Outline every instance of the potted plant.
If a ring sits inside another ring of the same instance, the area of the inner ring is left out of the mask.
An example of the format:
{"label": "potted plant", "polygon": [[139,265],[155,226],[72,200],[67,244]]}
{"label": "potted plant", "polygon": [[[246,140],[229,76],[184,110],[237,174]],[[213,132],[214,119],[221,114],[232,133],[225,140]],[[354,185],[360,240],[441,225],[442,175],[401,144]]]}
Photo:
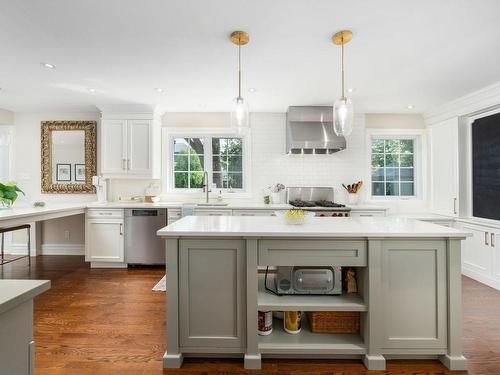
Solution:
{"label": "potted plant", "polygon": [[25,195],[23,191],[17,187],[17,185],[15,181],[12,180],[5,183],[0,183],[0,208],[10,208],[16,200],[18,196],[18,191],[24,195]]}

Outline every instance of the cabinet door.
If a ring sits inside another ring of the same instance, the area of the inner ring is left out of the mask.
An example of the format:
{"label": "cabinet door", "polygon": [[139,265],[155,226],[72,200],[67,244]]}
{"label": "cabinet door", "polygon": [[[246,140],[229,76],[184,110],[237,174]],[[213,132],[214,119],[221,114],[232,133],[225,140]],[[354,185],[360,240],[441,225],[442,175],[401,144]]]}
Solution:
{"label": "cabinet door", "polygon": [[473,233],[473,237],[468,237],[463,241],[462,250],[462,266],[464,270],[472,271],[474,273],[489,277],[491,270],[491,259],[493,249],[490,245],[491,236],[487,228],[483,228],[466,224],[462,224],[462,230]]}
{"label": "cabinet door", "polygon": [[124,262],[124,251],[123,228],[123,220],[119,219],[89,219],[87,222],[87,236],[86,261],[97,262]]}
{"label": "cabinet door", "polygon": [[383,332],[382,347],[386,349],[385,353],[391,353],[391,349],[440,348],[447,348],[447,319],[446,248],[445,240],[433,241],[383,241],[382,252],[382,296],[385,326]]}
{"label": "cabinet door", "polygon": [[[492,270],[494,279],[498,282],[500,283],[500,232],[497,231],[490,234],[490,245],[492,250],[493,260],[493,268]],[[496,288],[499,289],[498,285]]]}
{"label": "cabinet door", "polygon": [[179,324],[180,346],[186,348],[203,347],[205,352],[209,352],[208,348],[213,348],[215,353],[220,348],[233,348],[233,351],[243,352],[245,345],[246,312],[245,307],[246,294],[245,249],[245,240],[179,240]]}
{"label": "cabinet door", "polygon": [[106,174],[122,175],[126,174],[127,144],[127,124],[126,120],[104,120],[102,122],[101,157],[101,173]]}
{"label": "cabinet door", "polygon": [[431,199],[432,211],[436,213],[453,216],[457,216],[459,211],[458,192],[458,119],[454,118],[432,126],[430,130],[430,134],[431,183]]}
{"label": "cabinet door", "polygon": [[128,127],[127,163],[128,175],[150,175],[152,171],[151,160],[151,121],[147,120],[128,120]]}

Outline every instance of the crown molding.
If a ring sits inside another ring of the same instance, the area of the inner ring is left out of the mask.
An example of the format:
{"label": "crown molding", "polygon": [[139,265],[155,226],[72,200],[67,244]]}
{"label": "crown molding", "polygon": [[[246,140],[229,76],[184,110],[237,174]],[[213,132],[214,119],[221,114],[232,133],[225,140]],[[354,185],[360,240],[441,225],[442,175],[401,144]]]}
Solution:
{"label": "crown molding", "polygon": [[469,116],[488,111],[500,107],[500,81],[494,84],[436,107],[433,109],[424,113],[424,119],[426,124],[429,125],[449,119],[454,117]]}

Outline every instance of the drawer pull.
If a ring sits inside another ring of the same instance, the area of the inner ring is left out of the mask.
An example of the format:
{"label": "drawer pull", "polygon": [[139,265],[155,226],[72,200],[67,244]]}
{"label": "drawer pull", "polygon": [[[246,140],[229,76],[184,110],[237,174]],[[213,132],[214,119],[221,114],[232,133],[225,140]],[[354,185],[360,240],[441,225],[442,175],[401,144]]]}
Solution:
{"label": "drawer pull", "polygon": [[123,224],[120,223],[120,235],[123,235]]}
{"label": "drawer pull", "polygon": [[495,237],[494,233],[491,233],[490,236],[490,243],[492,247],[495,247]]}
{"label": "drawer pull", "polygon": [[108,216],[113,214],[110,212],[100,212],[99,215],[108,215]]}
{"label": "drawer pull", "polygon": [[487,245],[489,245],[488,240],[488,234],[490,233],[486,232],[485,233],[485,238],[484,236],[485,241],[485,245],[489,246]]}

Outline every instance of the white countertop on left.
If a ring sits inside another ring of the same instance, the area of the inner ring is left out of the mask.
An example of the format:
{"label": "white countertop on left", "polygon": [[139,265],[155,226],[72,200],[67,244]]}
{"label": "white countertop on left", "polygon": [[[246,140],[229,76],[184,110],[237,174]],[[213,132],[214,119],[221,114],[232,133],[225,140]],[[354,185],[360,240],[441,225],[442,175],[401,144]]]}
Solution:
{"label": "white countertop on left", "polygon": [[49,289],[51,284],[50,280],[0,280],[0,314],[1,314],[26,301],[33,298]]}
{"label": "white countertop on left", "polygon": [[0,209],[0,221],[10,219],[17,219],[25,217],[34,216],[38,215],[43,216],[48,214],[57,213],[68,211],[82,211],[82,214],[89,203],[49,203],[44,207],[31,207],[15,206],[11,208],[4,209]]}
{"label": "white countertop on left", "polygon": [[267,238],[271,237],[340,238],[466,238],[470,233],[452,228],[413,219],[390,217],[339,217],[335,218],[323,217],[309,217],[303,225],[287,225],[282,218],[276,217],[222,216],[187,216],[158,231],[158,235],[164,237],[256,237]]}

